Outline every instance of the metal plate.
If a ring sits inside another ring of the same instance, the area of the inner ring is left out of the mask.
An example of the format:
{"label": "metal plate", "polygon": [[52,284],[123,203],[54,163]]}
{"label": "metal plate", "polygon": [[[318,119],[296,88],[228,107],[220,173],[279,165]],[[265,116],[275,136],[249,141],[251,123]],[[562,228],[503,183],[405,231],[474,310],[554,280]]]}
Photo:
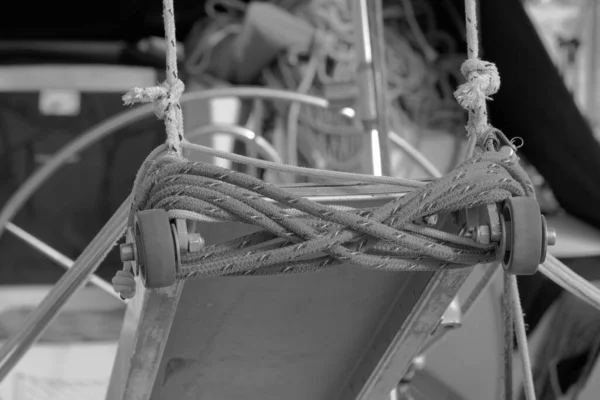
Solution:
{"label": "metal plate", "polygon": [[[170,311],[176,303],[173,298],[147,290],[135,312],[128,313],[124,334],[129,340],[122,340],[108,399],[199,399],[226,400],[240,398],[251,400],[381,399],[392,390],[468,275],[466,270],[437,273],[395,273],[370,271],[349,264],[317,273],[263,277],[222,277],[185,282],[174,318]],[[395,189],[376,186],[368,187],[303,185],[293,190],[306,196],[342,196],[354,192],[390,196]],[[253,231],[255,227],[234,223],[209,223],[197,225],[207,244],[221,242]],[[378,197],[370,201],[349,201],[338,203],[358,207],[381,205],[384,201]],[[151,395],[149,383],[155,377]],[[163,303],[153,299],[163,295]],[[162,354],[162,344],[167,337],[166,345]],[[170,335],[167,329],[173,320]]]}

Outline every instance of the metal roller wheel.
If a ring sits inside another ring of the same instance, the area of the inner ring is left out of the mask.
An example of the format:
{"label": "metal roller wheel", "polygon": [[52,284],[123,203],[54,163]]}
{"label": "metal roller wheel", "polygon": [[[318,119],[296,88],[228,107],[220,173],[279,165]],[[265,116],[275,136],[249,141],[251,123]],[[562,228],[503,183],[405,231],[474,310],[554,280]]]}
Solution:
{"label": "metal roller wheel", "polygon": [[169,221],[168,215],[165,210],[145,210],[137,213],[135,220],[135,240],[137,251],[137,262],[140,275],[143,283],[146,288],[159,288],[168,287],[174,284],[176,279],[178,250],[175,246],[171,225]]}
{"label": "metal roller wheel", "polygon": [[545,250],[546,246],[544,234],[544,228],[540,209],[536,200],[528,197],[515,197],[504,201],[502,212],[502,231],[503,239],[501,243],[500,257],[504,268],[507,272],[517,275],[531,275],[537,272],[541,259],[545,257]]}

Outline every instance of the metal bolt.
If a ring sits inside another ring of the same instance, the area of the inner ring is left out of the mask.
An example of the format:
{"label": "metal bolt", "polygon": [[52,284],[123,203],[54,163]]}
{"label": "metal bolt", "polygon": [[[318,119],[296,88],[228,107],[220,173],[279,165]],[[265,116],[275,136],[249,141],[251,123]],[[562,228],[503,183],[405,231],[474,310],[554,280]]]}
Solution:
{"label": "metal bolt", "polygon": [[486,245],[490,243],[490,236],[491,238],[490,227],[487,225],[479,225],[474,231],[474,235],[473,237],[476,242]]}
{"label": "metal bolt", "polygon": [[204,241],[200,234],[194,233],[188,235],[188,252],[192,253],[200,251],[204,246]]}
{"label": "metal bolt", "polygon": [[552,246],[555,245],[557,236],[556,230],[553,228],[547,228],[546,239],[546,241],[548,246]]}
{"label": "metal bolt", "polygon": [[136,261],[134,244],[132,243],[126,243],[121,245],[120,246],[120,253],[121,261],[124,262]]}

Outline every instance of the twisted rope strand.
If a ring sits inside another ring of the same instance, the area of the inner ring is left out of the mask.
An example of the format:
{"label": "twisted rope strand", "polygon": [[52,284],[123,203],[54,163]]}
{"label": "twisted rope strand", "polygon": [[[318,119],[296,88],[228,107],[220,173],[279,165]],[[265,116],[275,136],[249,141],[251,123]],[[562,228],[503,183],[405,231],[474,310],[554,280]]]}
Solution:
{"label": "twisted rope strand", "polygon": [[459,104],[468,112],[468,124],[466,128],[469,138],[468,159],[472,155],[476,144],[490,128],[488,121],[486,100],[498,91],[500,84],[500,77],[496,66],[492,63],[479,60],[479,45],[477,23],[477,8],[475,0],[465,0],[468,59],[461,65],[461,72],[467,81],[456,90],[454,95]]}
{"label": "twisted rope strand", "polygon": [[[455,97],[459,104],[468,111],[468,123],[466,128],[469,138],[467,158],[471,157],[477,143],[486,150],[494,147],[490,144],[498,141],[496,134],[497,130],[489,125],[486,100],[500,89],[500,77],[495,64],[479,60],[479,45],[477,23],[477,0],[465,0],[466,24],[468,59],[462,64],[461,71],[468,82],[459,86],[455,93]],[[506,399],[512,398],[512,372],[513,334],[516,333],[518,345],[521,352],[523,367],[526,371],[524,385],[527,400],[535,400],[534,385],[529,362],[528,346],[516,278],[505,273],[504,285],[505,285],[503,309],[505,327],[504,370],[504,377],[505,383],[504,394]],[[529,178],[515,160],[508,160],[504,163],[506,170],[510,173],[512,178],[519,182],[525,191],[525,195],[535,198],[535,192]]]}
{"label": "twisted rope strand", "polygon": [[185,88],[184,83],[178,78],[177,51],[177,46],[175,30],[175,15],[174,11],[173,0],[163,0],[163,18],[165,30],[166,56],[166,81],[159,86],[143,88],[134,88],[123,96],[124,105],[132,105],[138,103],[146,103],[153,102],[156,116],[160,119],[165,121],[165,125],[167,137],[166,143],[170,151],[179,157],[183,157],[181,147],[181,143],[184,139],[184,134],[183,115],[179,100]]}

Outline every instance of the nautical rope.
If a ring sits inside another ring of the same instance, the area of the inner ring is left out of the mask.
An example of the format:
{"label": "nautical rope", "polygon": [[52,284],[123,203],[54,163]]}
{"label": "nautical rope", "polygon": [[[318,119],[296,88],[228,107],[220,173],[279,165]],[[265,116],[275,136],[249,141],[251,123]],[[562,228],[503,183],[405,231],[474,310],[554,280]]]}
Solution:
{"label": "nautical rope", "polygon": [[504,272],[503,277],[502,314],[504,343],[503,350],[503,360],[504,372],[503,376],[504,386],[503,390],[504,400],[513,400],[513,358],[514,346],[513,339],[515,330],[514,321],[514,312],[511,304],[512,296],[512,287],[510,284],[510,276]]}
{"label": "nautical rope", "polygon": [[166,55],[166,81],[159,86],[143,88],[134,88],[122,97],[125,105],[132,105],[138,103],[154,102],[156,116],[165,121],[167,140],[166,142],[170,151],[182,157],[181,143],[184,139],[183,116],[179,100],[185,88],[184,83],[178,78],[177,51],[177,45],[175,31],[175,25],[173,0],[163,0],[163,16],[165,31]]}
{"label": "nautical rope", "polygon": [[468,81],[458,87],[454,94],[459,104],[468,111],[469,122],[466,129],[469,136],[469,146],[467,154],[467,158],[472,155],[477,141],[483,146],[488,144],[480,142],[490,130],[488,120],[486,100],[492,95],[497,92],[500,86],[500,78],[496,66],[492,63],[479,60],[479,46],[477,22],[477,6],[475,0],[465,0],[467,44],[468,58],[461,67],[461,72]]}
{"label": "nautical rope", "polygon": [[[510,274],[509,278],[510,292],[510,299],[513,310],[514,320],[514,329],[520,349],[519,353],[523,367],[524,381],[524,386],[525,394],[527,399],[536,399],[532,370],[529,351],[527,347],[520,347],[528,344],[527,339],[526,330],[521,302],[519,295],[516,276]],[[512,344],[513,338],[511,333],[510,341]]]}
{"label": "nautical rope", "polygon": [[[467,158],[471,156],[474,152],[476,144],[488,149],[492,147],[491,143],[498,140],[495,134],[500,132],[491,127],[488,122],[487,107],[486,100],[492,95],[497,92],[500,86],[500,78],[496,66],[492,63],[479,60],[479,46],[477,22],[477,0],[465,0],[466,26],[468,58],[462,65],[461,71],[468,81],[457,88],[455,96],[460,105],[468,111],[468,124],[466,128],[469,136],[469,144],[467,152]],[[517,341],[525,373],[524,385],[527,400],[535,400],[534,386],[529,358],[529,353],[522,308],[519,296],[516,276],[505,273],[504,285],[505,285],[503,308],[504,312],[505,334],[504,358],[505,362],[505,399],[512,399],[512,378],[513,334],[516,333]],[[535,192],[529,191],[528,196],[535,197]]]}
{"label": "nautical rope", "polygon": [[[485,153],[466,162],[450,174],[377,209],[350,212],[323,205],[294,195],[258,179],[210,164],[157,160],[147,177],[139,187],[133,209],[158,208],[168,210],[182,210],[208,216],[215,219],[231,219],[230,214],[239,220],[259,226],[270,233],[269,239],[281,238],[283,247],[266,251],[246,251],[247,246],[240,246],[237,253],[214,253],[210,246],[197,253],[183,256],[180,279],[211,275],[226,275],[232,272],[247,272],[269,267],[273,271],[294,272],[319,269],[319,263],[323,263],[322,267],[333,265],[335,260],[350,261],[360,266],[384,270],[435,270],[449,267],[449,262],[466,266],[495,259],[494,247],[477,245],[472,239],[453,240],[454,245],[440,243],[436,238],[442,237],[442,242],[448,241],[448,237],[439,235],[439,231],[429,228],[416,234],[405,228],[407,224],[441,212],[448,212],[500,201],[512,196],[522,196],[533,190],[524,173],[513,160],[496,153]],[[317,252],[326,252],[329,256],[309,261],[304,260],[293,267],[290,262]],[[306,215],[287,214],[273,202],[267,202],[265,198],[301,211]],[[372,245],[377,255],[364,253]],[[356,245],[357,249],[349,250],[342,245]],[[413,261],[398,260],[399,256]],[[227,243],[222,248],[233,249]]]}

